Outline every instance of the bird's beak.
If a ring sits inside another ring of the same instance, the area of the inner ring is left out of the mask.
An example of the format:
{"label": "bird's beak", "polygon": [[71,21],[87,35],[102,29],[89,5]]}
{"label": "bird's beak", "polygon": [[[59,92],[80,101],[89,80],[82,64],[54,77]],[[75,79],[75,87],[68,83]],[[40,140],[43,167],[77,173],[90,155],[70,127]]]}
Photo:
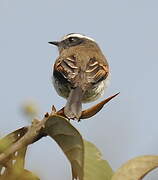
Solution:
{"label": "bird's beak", "polygon": [[51,41],[53,42],[47,42],[52,45],[59,46],[60,42],[56,41]]}

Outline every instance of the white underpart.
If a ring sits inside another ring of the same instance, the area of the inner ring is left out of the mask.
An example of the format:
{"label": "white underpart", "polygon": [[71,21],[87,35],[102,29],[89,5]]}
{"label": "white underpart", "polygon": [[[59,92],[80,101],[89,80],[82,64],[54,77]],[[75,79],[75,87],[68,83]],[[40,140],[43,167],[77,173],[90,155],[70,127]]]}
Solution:
{"label": "white underpart", "polygon": [[72,34],[64,36],[61,40],[64,40],[68,38],[72,37],[85,38],[95,42],[95,40],[94,39],[84,35],[76,33],[77,34]]}
{"label": "white underpart", "polygon": [[[98,97],[102,96],[108,87],[110,83],[111,76],[110,72],[106,79],[101,82],[100,83],[96,90],[96,94],[100,95]],[[97,100],[97,97],[96,98]]]}
{"label": "white underpart", "polygon": [[109,86],[111,78],[111,73],[110,71],[106,79],[105,80],[105,91]]}
{"label": "white underpart", "polygon": [[104,93],[109,85],[110,79],[111,79],[110,76],[110,72],[108,76],[105,80],[104,80],[99,83],[98,84],[96,87],[91,89],[87,91],[84,98],[83,99],[83,103],[87,103],[92,102],[96,100],[101,97]]}

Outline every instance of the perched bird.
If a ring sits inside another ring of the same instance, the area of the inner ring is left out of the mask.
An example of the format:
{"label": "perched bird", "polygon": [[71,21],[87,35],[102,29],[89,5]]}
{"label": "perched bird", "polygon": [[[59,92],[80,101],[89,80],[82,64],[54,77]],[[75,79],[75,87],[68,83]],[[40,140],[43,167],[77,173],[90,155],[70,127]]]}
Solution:
{"label": "perched bird", "polygon": [[109,66],[107,61],[101,50],[95,40],[91,38],[84,35],[75,33],[72,33],[65,36],[59,41],[54,41],[49,43],[58,47],[59,52],[59,56],[56,61],[53,67],[53,74],[52,78],[54,86],[58,94],[63,97],[67,99],[67,102],[64,111],[65,115],[70,119],[79,119],[81,115],[82,111],[82,103],[92,102],[99,98],[103,93],[106,86],[107,86],[109,74]]}

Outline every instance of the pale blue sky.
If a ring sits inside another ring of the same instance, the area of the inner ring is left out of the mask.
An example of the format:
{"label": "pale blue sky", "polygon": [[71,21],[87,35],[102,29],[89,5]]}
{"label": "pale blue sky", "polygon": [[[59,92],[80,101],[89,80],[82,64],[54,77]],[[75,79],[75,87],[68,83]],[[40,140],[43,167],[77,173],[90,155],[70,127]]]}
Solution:
{"label": "pale blue sky", "polygon": [[[38,103],[41,109],[41,115],[49,110],[52,104],[56,105],[59,109],[65,103],[64,99],[58,97],[51,83],[51,79],[52,65],[58,55],[57,49],[50,46],[47,42],[53,40],[57,40],[67,33],[74,32],[78,32],[83,33],[92,37],[99,43],[109,62],[112,74],[110,87],[101,99],[118,92],[121,92],[119,96],[108,105],[96,116],[90,120],[84,121],[80,123],[73,123],[85,138],[89,140],[98,146],[102,152],[105,159],[109,161],[113,169],[117,169],[124,162],[136,156],[147,154],[158,154],[158,120],[157,116],[158,84],[157,85],[158,72],[158,1],[154,0],[122,0],[118,1],[110,0],[83,0],[77,1],[69,0],[65,1],[41,0],[29,0],[25,1],[17,0],[0,0],[0,80],[1,84],[0,91],[1,123],[1,127],[0,132],[2,135],[10,132],[20,127],[28,124],[23,116],[20,112],[20,106],[25,100],[32,99]],[[58,179],[66,180],[70,178],[70,167],[68,161],[55,143],[48,138],[45,138],[40,141],[29,148],[27,163],[27,168],[38,173],[42,180]],[[152,174],[144,179],[146,180],[157,180],[158,174],[157,170]]]}

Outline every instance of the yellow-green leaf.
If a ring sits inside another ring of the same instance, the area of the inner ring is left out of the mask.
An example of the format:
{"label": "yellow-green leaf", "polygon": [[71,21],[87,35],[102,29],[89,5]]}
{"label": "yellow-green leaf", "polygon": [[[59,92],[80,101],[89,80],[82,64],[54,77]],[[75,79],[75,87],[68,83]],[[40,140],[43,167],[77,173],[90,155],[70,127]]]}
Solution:
{"label": "yellow-green leaf", "polygon": [[[15,180],[40,180],[40,178],[38,177],[33,173],[32,172],[25,169],[24,169],[20,176]],[[12,178],[11,180],[13,180]]]}
{"label": "yellow-green leaf", "polygon": [[32,101],[28,101],[23,104],[21,110],[22,108],[22,112],[25,113],[23,114],[30,118],[32,118],[36,117],[39,113],[39,108],[37,104],[38,103],[36,103]]}
{"label": "yellow-green leaf", "polygon": [[102,156],[100,152],[96,147],[96,146],[91,143],[87,141],[84,141],[84,147],[85,151],[84,156],[84,180],[110,180],[113,174],[113,172],[110,166],[107,161],[102,159]]}
{"label": "yellow-green leaf", "polygon": [[117,170],[113,177],[112,176],[112,180],[140,180],[148,173],[152,170],[158,167],[158,156],[154,156],[146,155],[147,156],[142,156],[135,158],[131,160],[130,160]]}

